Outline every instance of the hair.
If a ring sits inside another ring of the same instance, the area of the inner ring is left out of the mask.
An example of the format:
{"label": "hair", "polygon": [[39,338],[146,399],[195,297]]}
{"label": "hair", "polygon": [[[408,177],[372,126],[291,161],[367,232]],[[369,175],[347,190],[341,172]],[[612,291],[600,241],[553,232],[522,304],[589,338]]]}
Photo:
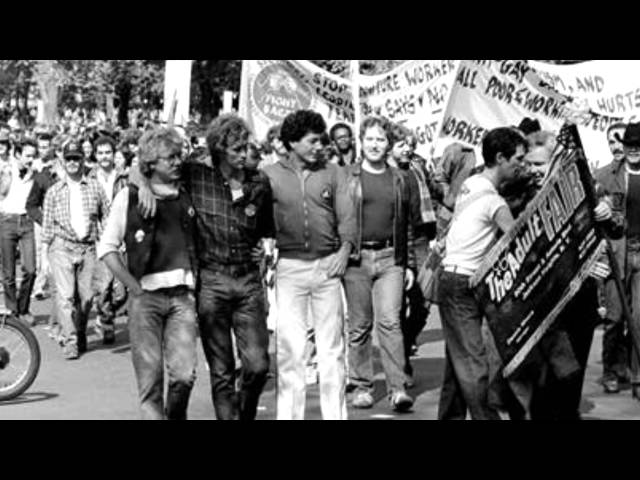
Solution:
{"label": "hair", "polygon": [[332,126],[329,132],[330,139],[335,141],[335,137],[334,139],[335,134],[338,129],[347,129],[351,137],[353,137],[353,131],[351,127],[347,124],[342,122],[338,122]]}
{"label": "hair", "polygon": [[281,125],[277,125],[270,127],[266,135],[266,142],[270,144],[275,138],[280,138]]}
{"label": "hair", "polygon": [[107,144],[111,146],[113,152],[115,155],[116,147],[116,143],[114,139],[108,136],[102,135],[101,135],[94,141],[93,146],[95,151],[97,152],[99,146]]}
{"label": "hair", "polygon": [[159,148],[164,147],[174,149],[180,153],[182,150],[182,144],[183,140],[176,130],[170,127],[157,127],[152,130],[145,132],[141,137],[139,141],[139,168],[141,173],[146,177],[150,177],[153,172],[152,166],[157,162],[159,154]]}
{"label": "hair", "polygon": [[398,142],[403,141],[408,141],[411,134],[411,131],[406,127],[402,125],[397,123],[393,123],[391,127],[391,131],[392,141],[390,142],[392,145]]}
{"label": "hair", "polygon": [[513,156],[516,151],[518,145],[522,145],[528,151],[528,141],[518,129],[510,127],[500,127],[492,130],[487,133],[483,140],[482,147],[482,152],[485,166],[489,168],[496,164],[496,157],[498,153],[502,153],[505,157],[509,158]]}
{"label": "hair", "polygon": [[122,142],[125,144],[137,144],[142,135],[142,133],[139,129],[135,128],[131,128],[124,131],[122,137]]}
{"label": "hair", "polygon": [[606,131],[606,135],[608,136],[611,131],[615,129],[626,129],[626,125],[627,126],[624,122],[615,122],[608,127]]}
{"label": "hair", "polygon": [[23,149],[27,146],[31,146],[35,149],[36,157],[39,153],[38,146],[35,140],[34,140],[30,138],[25,138],[27,139],[22,140],[22,142],[15,147],[15,152],[20,154],[21,156]]}
{"label": "hair", "polygon": [[51,134],[47,132],[44,132],[37,136],[37,140],[39,141],[41,140],[48,141],[52,141],[52,137],[53,138]]}
{"label": "hair", "polygon": [[219,162],[222,153],[230,146],[240,141],[248,141],[250,134],[249,128],[245,121],[235,114],[223,114],[212,121],[207,132],[206,141],[213,164]]}
{"label": "hair", "polygon": [[367,116],[362,122],[360,128],[360,139],[362,140],[364,136],[367,129],[377,126],[383,130],[386,136],[389,143],[389,148],[391,148],[394,142],[392,131],[393,124],[384,116]]}
{"label": "hair", "polygon": [[291,142],[296,142],[300,140],[309,133],[320,134],[324,133],[327,127],[326,123],[321,114],[311,110],[298,110],[286,116],[281,126],[280,137],[286,149],[291,151]]}
{"label": "hair", "polygon": [[328,133],[326,132],[324,132],[321,136],[320,140],[321,144],[325,147],[331,145],[331,139]]}

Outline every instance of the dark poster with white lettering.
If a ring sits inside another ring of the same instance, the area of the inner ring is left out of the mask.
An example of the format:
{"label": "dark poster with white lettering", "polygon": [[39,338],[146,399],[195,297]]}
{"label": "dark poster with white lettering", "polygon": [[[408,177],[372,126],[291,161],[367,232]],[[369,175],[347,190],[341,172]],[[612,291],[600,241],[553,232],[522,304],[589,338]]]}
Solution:
{"label": "dark poster with white lettering", "polygon": [[577,292],[599,254],[603,237],[594,220],[593,212],[596,202],[592,179],[580,142],[576,128],[572,126],[562,129],[549,174],[540,191],[518,218],[514,227],[497,242],[471,281],[477,296],[482,304],[504,366],[504,375],[509,376],[515,371],[569,301]]}

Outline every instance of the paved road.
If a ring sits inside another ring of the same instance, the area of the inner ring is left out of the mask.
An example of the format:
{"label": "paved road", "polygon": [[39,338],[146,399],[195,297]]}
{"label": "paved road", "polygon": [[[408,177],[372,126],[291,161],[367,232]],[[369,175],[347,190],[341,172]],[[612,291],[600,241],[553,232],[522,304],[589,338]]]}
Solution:
{"label": "paved road", "polygon": [[[125,316],[117,320],[117,341],[114,346],[104,347],[97,340],[89,324],[89,350],[80,360],[68,361],[63,359],[60,349],[47,337],[42,325],[34,327],[43,353],[41,370],[36,380],[27,393],[18,399],[0,404],[0,419],[138,419],[136,388],[130,357]],[[389,407],[384,394],[384,384],[380,364],[376,362],[376,405],[370,410],[349,409],[350,419],[389,419],[400,420],[435,419],[443,368],[444,346],[439,320],[434,312],[421,336],[418,356],[414,358],[416,386],[409,392],[417,399],[412,413],[396,414]],[[581,411],[586,419],[640,419],[640,403],[632,400],[628,390],[618,395],[605,395],[597,382],[601,371],[600,359],[602,331],[598,330],[593,343]],[[189,419],[215,419],[209,393],[209,380],[203,353],[199,346],[197,378],[189,408]],[[262,396],[258,415],[258,419],[275,419],[275,398],[274,381],[270,379]],[[321,419],[317,386],[311,386],[307,398],[307,419]],[[32,310],[41,322],[45,324],[51,301],[34,302]]]}

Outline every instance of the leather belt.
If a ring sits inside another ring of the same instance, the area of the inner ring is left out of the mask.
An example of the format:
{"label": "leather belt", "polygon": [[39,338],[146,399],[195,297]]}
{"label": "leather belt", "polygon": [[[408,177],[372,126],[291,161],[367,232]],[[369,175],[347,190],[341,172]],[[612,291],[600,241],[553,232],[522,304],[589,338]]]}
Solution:
{"label": "leather belt", "polygon": [[235,265],[213,264],[209,264],[201,267],[203,271],[204,270],[211,272],[219,272],[230,276],[235,278],[244,276],[251,273],[259,272],[259,266],[256,264],[241,264]]}
{"label": "leather belt", "polygon": [[393,241],[394,240],[390,239],[385,241],[363,241],[361,244],[361,249],[379,250],[391,247],[393,246]]}
{"label": "leather belt", "polygon": [[475,272],[471,270],[466,268],[453,265],[445,265],[443,268],[444,271],[447,272],[470,276],[474,275]]}

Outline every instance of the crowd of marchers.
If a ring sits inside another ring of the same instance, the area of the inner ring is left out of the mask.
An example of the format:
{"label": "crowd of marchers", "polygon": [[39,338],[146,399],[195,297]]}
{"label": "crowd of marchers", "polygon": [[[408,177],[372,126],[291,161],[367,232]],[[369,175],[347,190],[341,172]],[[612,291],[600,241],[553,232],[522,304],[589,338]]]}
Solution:
{"label": "crowd of marchers", "polygon": [[[126,313],[141,415],[145,419],[185,419],[196,374],[198,336],[208,364],[213,405],[217,419],[253,419],[270,370],[269,342],[274,346],[277,419],[304,419],[307,385],[318,382],[322,415],[326,419],[348,419],[348,407],[366,409],[376,404],[373,335],[375,329],[389,408],[400,413],[412,410],[415,398],[412,359],[431,311],[439,309],[446,349],[438,419],[577,419],[587,361],[595,327],[604,322],[602,385],[612,395],[629,383],[634,399],[640,396],[640,368],[626,322],[640,322],[640,208],[640,124],[612,124],[607,133],[613,160],[594,174],[599,199],[593,214],[611,241],[631,306],[632,318],[626,318],[608,265],[605,260],[595,263],[591,275],[529,355],[525,367],[506,380],[501,374],[502,366],[481,306],[468,283],[500,235],[509,230],[546,177],[558,132],[544,132],[534,119],[489,131],[482,141],[482,160],[462,144],[450,144],[439,158],[424,158],[416,153],[417,139],[409,129],[380,116],[365,117],[356,132],[343,122],[329,128],[320,113],[303,109],[290,114],[259,143],[245,120],[234,114],[221,115],[210,124],[204,138],[189,138],[181,128],[157,124],[123,131],[33,131],[16,138],[13,126],[0,124],[0,239],[5,309],[34,327],[30,304],[51,295],[55,302],[46,327],[65,359],[76,360],[86,352],[90,313],[95,307],[94,329],[106,345],[115,342],[115,315]],[[441,260],[429,289],[417,278],[435,256]],[[15,285],[17,263],[23,268],[20,286]]]}

